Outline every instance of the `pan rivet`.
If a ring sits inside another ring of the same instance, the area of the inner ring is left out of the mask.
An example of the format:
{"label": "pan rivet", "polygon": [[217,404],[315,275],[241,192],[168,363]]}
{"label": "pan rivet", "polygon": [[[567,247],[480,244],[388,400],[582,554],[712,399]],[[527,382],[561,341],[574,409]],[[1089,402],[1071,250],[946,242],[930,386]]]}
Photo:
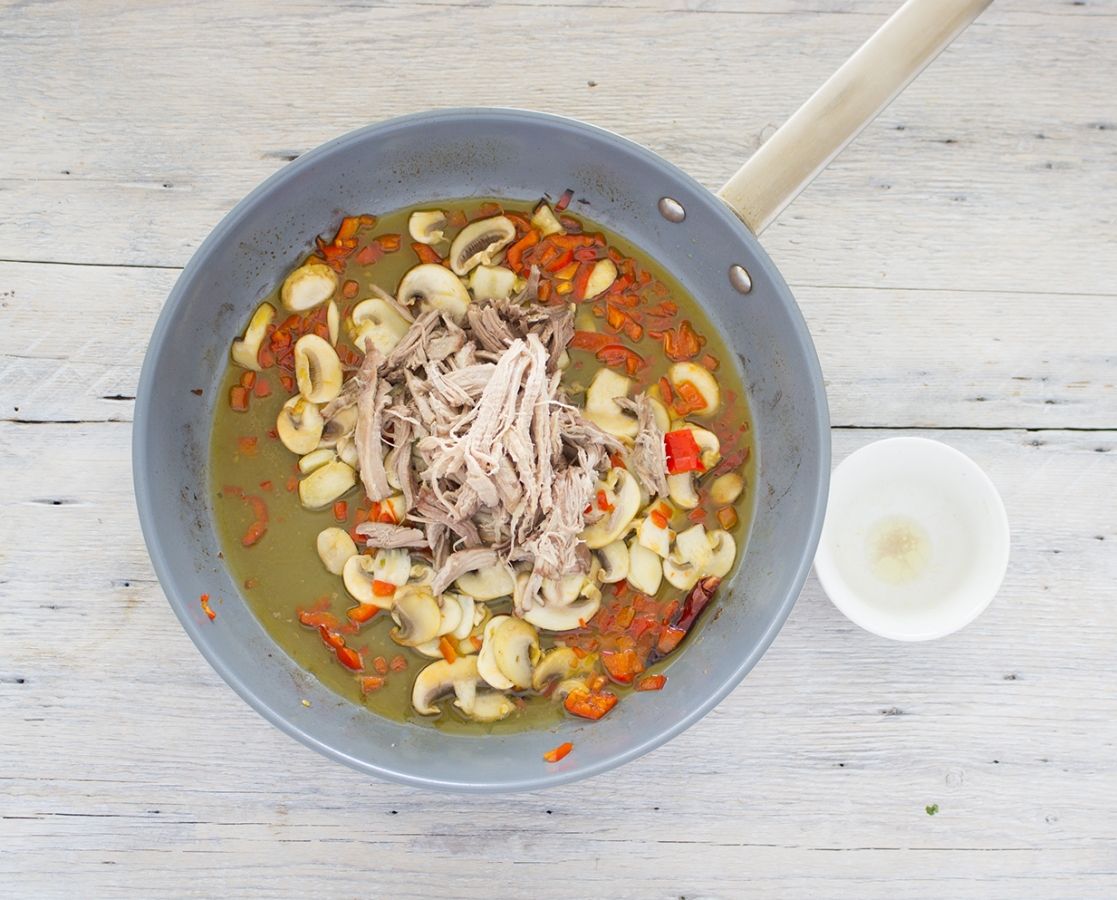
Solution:
{"label": "pan rivet", "polygon": [[685,219],[686,213],[681,204],[677,201],[668,197],[664,197],[659,201],[658,208],[663,217],[674,223],[680,223]]}
{"label": "pan rivet", "polygon": [[740,265],[732,265],[729,270],[729,279],[733,287],[739,292],[743,294],[748,294],[752,288],[752,283],[751,278],[747,271]]}

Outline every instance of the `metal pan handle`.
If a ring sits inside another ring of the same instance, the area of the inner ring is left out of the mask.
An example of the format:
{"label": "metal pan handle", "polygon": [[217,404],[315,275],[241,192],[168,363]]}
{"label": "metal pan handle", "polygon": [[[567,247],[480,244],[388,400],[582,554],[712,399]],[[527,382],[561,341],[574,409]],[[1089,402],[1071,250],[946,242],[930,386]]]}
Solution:
{"label": "metal pan handle", "polygon": [[754,234],[759,235],[778,215],[904,88],[988,6],[993,0],[909,0],[758,150],[718,192],[718,196],[737,212]]}

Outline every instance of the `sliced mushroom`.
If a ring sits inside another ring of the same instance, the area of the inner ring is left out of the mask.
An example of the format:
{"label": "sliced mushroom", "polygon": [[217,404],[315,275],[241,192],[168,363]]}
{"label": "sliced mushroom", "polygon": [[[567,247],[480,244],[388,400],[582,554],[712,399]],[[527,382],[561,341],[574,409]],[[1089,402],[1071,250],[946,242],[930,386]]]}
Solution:
{"label": "sliced mushroom", "polygon": [[327,324],[329,341],[332,346],[336,347],[340,332],[341,316],[337,303],[331,299],[327,306]]}
{"label": "sliced mushroom", "polygon": [[336,447],[337,453],[341,460],[355,469],[359,469],[359,455],[356,448],[353,434],[349,433],[338,439]]}
{"label": "sliced mushroom", "polygon": [[667,434],[671,429],[671,416],[667,408],[659,399],[649,396],[648,401],[652,410],[654,420],[661,431]]}
{"label": "sliced mushroom", "polygon": [[438,597],[440,613],[440,619],[437,633],[439,637],[453,633],[463,621],[463,609],[461,605],[453,595],[443,594]]}
{"label": "sliced mushroom", "polygon": [[304,312],[321,305],[334,297],[338,284],[338,276],[330,267],[322,263],[308,263],[292,272],[285,281],[280,292],[280,299],[285,308],[294,312]]}
{"label": "sliced mushroom", "polygon": [[399,303],[408,307],[418,304],[421,310],[437,309],[445,311],[458,323],[463,321],[470,302],[469,292],[459,277],[442,265],[434,263],[423,263],[409,270],[400,281],[397,298]]}
{"label": "sliced mushroom", "polygon": [[378,296],[361,301],[354,308],[347,323],[348,330],[355,346],[364,352],[366,345],[366,340],[370,340],[375,348],[385,356],[392,351],[409,329],[410,325],[388,301]]}
{"label": "sliced mushroom", "polygon": [[[639,544],[648,549],[653,551],[662,558],[670,554],[673,535],[668,523],[660,527],[651,515],[639,521],[636,526],[636,534]],[[666,505],[661,503],[656,507],[669,523],[671,516],[670,511],[666,511]]]}
{"label": "sliced mushroom", "polygon": [[459,590],[479,601],[488,601],[512,595],[514,588],[513,579],[507,568],[502,565],[495,565],[464,573],[455,582]]}
{"label": "sliced mushroom", "polygon": [[493,635],[504,623],[511,620],[510,615],[495,616],[487,622],[483,633],[482,644],[477,661],[479,674],[489,685],[499,690],[506,690],[513,688],[513,683],[510,678],[503,674],[496,662]]}
{"label": "sliced mushroom", "polygon": [[319,448],[303,456],[299,460],[298,465],[299,471],[303,474],[309,474],[319,468],[330,463],[337,458],[335,452],[330,448],[319,447]]}
{"label": "sliced mushroom", "polygon": [[415,678],[412,693],[412,704],[416,711],[422,715],[436,715],[439,710],[433,704],[451,692],[458,693],[460,685],[473,689],[474,693],[478,677],[476,660],[472,657],[461,657],[451,664],[442,659],[423,668]]}
{"label": "sliced mushroom", "polygon": [[463,228],[453,240],[450,250],[450,267],[456,275],[464,275],[480,264],[491,265],[495,255],[514,240],[516,233],[515,224],[505,216],[496,216],[473,222]]}
{"label": "sliced mushroom", "polygon": [[596,262],[588,278],[584,296],[587,301],[605,292],[613,284],[617,277],[617,268],[611,259],[606,258]]}
{"label": "sliced mushroom", "polygon": [[343,380],[343,375],[339,358],[337,353],[328,341],[314,334],[306,334],[295,343],[294,354],[296,380],[301,394],[314,403],[325,404],[336,398],[340,392]]}
{"label": "sliced mushroom", "polygon": [[641,502],[640,488],[638,482],[625,468],[613,467],[603,480],[597,483],[597,491],[603,491],[608,504],[614,507],[603,518],[587,527],[580,536],[591,550],[602,548],[616,540],[626,531],[639,510]]}
{"label": "sliced mushroom", "polygon": [[298,492],[301,503],[308,509],[320,509],[330,505],[339,499],[357,484],[357,475],[354,469],[344,462],[337,460],[319,468],[298,483]]}
{"label": "sliced mushroom", "polygon": [[277,435],[285,447],[293,453],[302,456],[317,448],[325,424],[317,405],[299,394],[286,401],[277,418],[276,427]]}
{"label": "sliced mushroom", "polygon": [[704,525],[698,524],[677,535],[674,550],[663,562],[664,575],[673,586],[684,590],[692,587],[703,574],[712,554],[711,546]]}
{"label": "sliced mushroom", "polygon": [[512,295],[516,286],[517,276],[509,269],[502,266],[495,266],[479,265],[473,270],[468,283],[475,299],[505,299]]}
{"label": "sliced mushroom", "polygon": [[545,200],[541,200],[534,209],[530,222],[533,228],[540,232],[542,237],[563,233],[564,229],[551,207]]}
{"label": "sliced mushroom", "polygon": [[397,590],[392,608],[392,617],[397,623],[397,628],[392,629],[389,636],[397,643],[403,646],[416,646],[437,637],[441,617],[441,611],[438,603],[432,594],[425,587],[409,586]]}
{"label": "sliced mushroom", "polygon": [[527,622],[520,618],[510,617],[499,626],[491,636],[493,657],[499,671],[509,679],[516,690],[525,690],[531,686],[533,668],[540,658],[539,638],[534,628]]}
{"label": "sliced mushroom", "polygon": [[465,701],[460,698],[454,704],[465,714],[476,721],[483,722],[497,721],[506,717],[512,712],[515,707],[512,701],[502,693],[487,691],[476,694],[472,703],[467,705]]}
{"label": "sliced mushroom", "polygon": [[731,472],[720,476],[713,481],[709,489],[711,501],[720,506],[726,506],[735,502],[740,496],[744,489],[744,479],[738,474]]}
{"label": "sliced mushroom", "polygon": [[658,592],[663,575],[663,568],[661,557],[655,552],[633,539],[628,546],[630,561],[627,583],[641,593],[653,596]]}
{"label": "sliced mushroom", "polygon": [[638,420],[634,415],[624,410],[616,403],[614,399],[627,397],[634,381],[607,368],[603,368],[598,370],[586,392],[586,400],[583,416],[613,436],[624,438],[634,438],[638,431]]}
{"label": "sliced mushroom", "polygon": [[692,564],[673,556],[662,560],[663,575],[671,585],[681,590],[689,590],[696,584],[700,575],[700,570]]}
{"label": "sliced mushroom", "polygon": [[458,642],[467,640],[475,624],[475,605],[474,600],[471,596],[464,594],[445,595],[451,597],[457,602],[461,609],[461,616],[458,626],[450,633]]}
{"label": "sliced mushroom", "polygon": [[713,530],[706,533],[706,537],[711,551],[710,556],[702,571],[702,575],[712,575],[721,578],[725,577],[732,567],[736,557],[736,544],[733,538],[728,532],[721,530]]}
{"label": "sliced mushroom", "polygon": [[624,541],[618,539],[594,552],[601,565],[599,578],[602,582],[612,584],[624,580],[628,575],[630,564],[630,556],[629,551]]}
{"label": "sliced mushroom", "polygon": [[374,580],[378,580],[373,556],[358,554],[348,558],[344,563],[342,573],[343,583],[348,593],[361,604],[371,604],[383,609],[391,609],[394,603],[394,594],[386,596],[378,595],[373,591],[372,585]]}
{"label": "sliced mushroom", "polygon": [[448,222],[446,214],[440,210],[432,210],[430,211],[417,211],[411,214],[408,224],[408,230],[414,240],[425,245],[432,246],[446,239],[442,230]]}
{"label": "sliced mushroom", "polygon": [[325,424],[319,443],[319,448],[330,448],[335,447],[344,435],[352,434],[355,429],[358,415],[356,405],[338,410]]}
{"label": "sliced mushroom", "polygon": [[370,571],[375,580],[391,584],[398,588],[408,584],[411,579],[412,570],[410,554],[408,550],[403,548],[381,548],[376,551]]}
{"label": "sliced mushroom", "polygon": [[336,527],[329,527],[319,533],[316,543],[316,548],[319,556],[328,571],[335,575],[342,575],[347,561],[357,555],[357,548],[350,535],[343,529]]}
{"label": "sliced mushroom", "polygon": [[257,371],[263,371],[258,361],[258,354],[266,335],[267,328],[276,317],[276,309],[268,303],[263,303],[255,311],[250,321],[243,338],[235,339],[232,344],[231,353],[232,361],[239,366]]}
{"label": "sliced mushroom", "polygon": [[544,605],[537,605],[524,613],[523,618],[541,631],[563,632],[582,627],[590,620],[600,607],[601,601],[600,591],[587,585],[585,589],[586,595],[578,601],[563,607],[552,607]]}
{"label": "sliced mushroom", "polygon": [[693,411],[689,414],[700,417],[706,417],[711,416],[718,412],[721,403],[720,390],[713,374],[702,365],[692,362],[680,362],[670,366],[667,377],[674,387],[688,381],[698,392],[706,404],[701,410]]}
{"label": "sliced mushroom", "polygon": [[581,661],[573,650],[567,647],[556,647],[543,656],[536,666],[532,676],[532,688],[537,691],[542,691],[548,683],[556,678],[567,678],[580,669]]}
{"label": "sliced mushroom", "polygon": [[541,593],[545,603],[555,606],[565,606],[575,601],[581,593],[587,576],[581,574],[564,575],[560,580],[555,580],[543,578],[541,588]]}
{"label": "sliced mushroom", "polygon": [[685,472],[677,474],[668,475],[666,479],[670,498],[673,503],[682,509],[693,509],[697,507],[700,501],[695,486],[695,480],[693,472]]}

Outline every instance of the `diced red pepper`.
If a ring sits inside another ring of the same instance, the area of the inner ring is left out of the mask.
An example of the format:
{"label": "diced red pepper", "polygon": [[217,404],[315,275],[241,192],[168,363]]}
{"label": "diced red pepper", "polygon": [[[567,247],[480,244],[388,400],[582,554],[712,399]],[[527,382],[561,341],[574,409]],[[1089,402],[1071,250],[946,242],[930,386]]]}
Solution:
{"label": "diced red pepper", "polygon": [[614,653],[603,653],[602,661],[610,676],[620,684],[630,684],[636,675],[640,674],[644,671],[644,667],[636,653],[633,649],[627,649],[622,652]]}
{"label": "diced red pepper", "polygon": [[363,248],[357,254],[355,258],[357,263],[362,266],[370,266],[383,256],[383,251],[379,245],[375,243],[371,243]]}
{"label": "diced red pepper", "polygon": [[606,491],[603,489],[597,491],[596,499],[596,503],[599,510],[608,513],[613,512],[615,508],[613,504],[609,503]]}
{"label": "diced red pepper", "polygon": [[573,189],[567,189],[560,198],[553,208],[555,212],[561,212],[566,209],[573,198],[574,194]]}
{"label": "diced red pepper", "polygon": [[667,356],[674,361],[683,361],[691,359],[701,351],[701,341],[689,321],[684,320],[679,326],[664,333],[663,342],[664,350]]}
{"label": "diced red pepper", "polygon": [[735,510],[732,506],[726,506],[719,509],[716,515],[718,521],[722,528],[727,531],[733,528],[738,523],[738,516]]}
{"label": "diced red pepper", "polygon": [[238,452],[243,455],[249,458],[255,458],[257,454],[258,444],[258,440],[256,436],[238,437]]}
{"label": "diced red pepper", "polygon": [[596,262],[583,261],[579,263],[579,266],[573,280],[573,289],[571,293],[571,301],[577,304],[582,302],[586,299],[585,294],[589,279]]}
{"label": "diced red pepper", "polygon": [[238,384],[230,388],[230,395],[229,404],[232,409],[238,411],[246,411],[248,408],[248,390],[243,386]]}
{"label": "diced red pepper", "polygon": [[565,742],[556,748],[543,754],[545,762],[554,763],[559,761],[569,754],[573,747],[572,742]]}
{"label": "diced red pepper", "polygon": [[688,408],[688,412],[695,412],[703,410],[708,407],[708,403],[702,394],[692,382],[684,380],[679,382],[674,386],[679,395],[686,403]]}
{"label": "diced red pepper", "polygon": [[335,648],[335,654],[339,662],[348,669],[355,671],[359,671],[363,670],[363,663],[359,653],[343,644],[342,646]]}
{"label": "diced red pepper", "polygon": [[443,260],[441,256],[430,246],[419,242],[413,242],[410,246],[418,257],[421,263],[430,264],[441,264]]}
{"label": "diced red pepper", "polygon": [[506,258],[509,265],[513,272],[519,274],[523,269],[522,258],[523,254],[530,248],[536,245],[540,239],[540,234],[537,230],[533,229],[511,246],[508,250]]}
{"label": "diced red pepper", "polygon": [[569,712],[587,719],[598,720],[611,710],[618,700],[617,696],[609,692],[597,690],[589,692],[577,690],[567,695],[564,705]]}
{"label": "diced red pepper", "polygon": [[637,683],[635,689],[637,691],[655,691],[662,690],[666,683],[667,677],[661,674],[646,676]]}
{"label": "diced red pepper", "polygon": [[381,675],[386,675],[389,670],[387,660],[382,656],[378,656],[373,661],[373,668]]}
{"label": "diced red pepper", "polygon": [[439,642],[439,649],[447,663],[452,664],[457,660],[457,653],[453,645],[447,636],[443,635]]}
{"label": "diced red pepper", "polygon": [[265,378],[258,378],[255,382],[253,391],[256,397],[261,398],[270,396],[271,390],[269,381]]}
{"label": "diced red pepper", "polygon": [[380,607],[370,603],[361,603],[360,605],[347,611],[348,618],[352,621],[361,624],[368,622],[380,612]]}
{"label": "diced red pepper", "polygon": [[398,655],[390,661],[389,666],[390,670],[394,672],[402,671],[408,668],[408,663],[405,657]]}
{"label": "diced red pepper", "polygon": [[376,238],[376,242],[385,253],[393,253],[398,251],[402,244],[402,236],[399,234],[384,234]]}
{"label": "diced red pepper", "polygon": [[209,605],[209,600],[210,598],[208,594],[202,594],[200,597],[200,603],[201,607],[207,616],[211,621],[216,618],[216,614]]}
{"label": "diced red pepper", "polygon": [[686,630],[670,626],[665,626],[658,639],[655,650],[664,655],[671,653],[678,645],[686,634]]}
{"label": "diced red pepper", "polygon": [[673,475],[694,471],[705,472],[705,467],[701,460],[701,450],[690,429],[681,429],[664,434],[664,438],[668,472]]}
{"label": "diced red pepper", "polygon": [[385,683],[385,678],[378,676],[366,676],[361,678],[361,689],[364,694],[370,693],[381,689]]}
{"label": "diced red pepper", "polygon": [[340,523],[347,521],[348,517],[348,505],[346,501],[336,501],[333,505],[333,512],[335,520]]}
{"label": "diced red pepper", "polygon": [[299,621],[304,625],[308,627],[332,629],[337,627],[338,621],[336,617],[331,613],[327,611],[319,609],[312,609],[310,610],[299,610],[298,615]]}
{"label": "diced red pepper", "polygon": [[595,353],[605,347],[615,343],[615,339],[605,334],[595,332],[576,330],[569,346],[571,348],[591,351]]}
{"label": "diced red pepper", "polygon": [[267,528],[266,523],[257,520],[249,526],[242,540],[242,545],[246,547],[252,546],[258,542],[266,532]]}
{"label": "diced red pepper", "polygon": [[372,584],[372,592],[374,596],[381,597],[390,597],[394,595],[397,589],[395,585],[389,582],[378,580],[374,580]]}

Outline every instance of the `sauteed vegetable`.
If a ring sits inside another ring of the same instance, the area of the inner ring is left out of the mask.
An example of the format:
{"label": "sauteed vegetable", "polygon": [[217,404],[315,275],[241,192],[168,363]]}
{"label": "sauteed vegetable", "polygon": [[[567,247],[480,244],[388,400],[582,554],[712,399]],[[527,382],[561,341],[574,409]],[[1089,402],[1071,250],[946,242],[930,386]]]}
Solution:
{"label": "sauteed vegetable", "polygon": [[255,312],[241,337],[233,341],[226,391],[213,431],[215,506],[226,535],[225,554],[264,624],[301,663],[340,692],[386,715],[445,725],[499,722],[525,726],[565,714],[599,720],[627,693],[664,689],[670,675],[652,668],[677,649],[734,565],[750,518],[751,437],[743,394],[726,351],[682,292],[617,238],[608,238],[569,212],[569,192],[552,206],[486,202],[346,218]]}

